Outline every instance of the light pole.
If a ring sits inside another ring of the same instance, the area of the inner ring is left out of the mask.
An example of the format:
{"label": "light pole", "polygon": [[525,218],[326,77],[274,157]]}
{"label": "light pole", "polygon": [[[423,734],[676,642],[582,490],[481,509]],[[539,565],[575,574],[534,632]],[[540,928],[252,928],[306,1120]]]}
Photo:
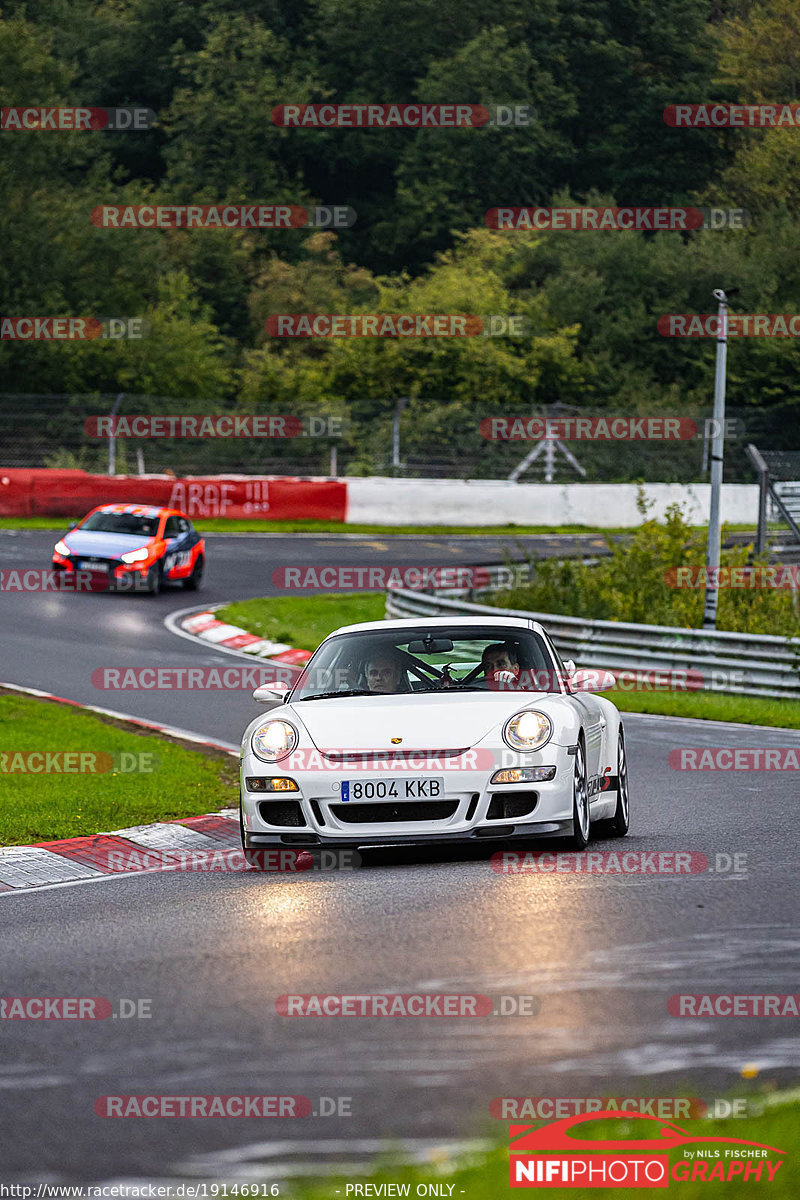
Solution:
{"label": "light pole", "polygon": [[728,327],[727,322],[728,299],[725,290],[717,289],[713,293],[718,302],[717,346],[713,420],[714,431],[711,454],[710,505],[707,556],[707,572],[703,628],[716,629],[718,594],[718,571],[720,563],[720,514],[723,465],[726,367]]}

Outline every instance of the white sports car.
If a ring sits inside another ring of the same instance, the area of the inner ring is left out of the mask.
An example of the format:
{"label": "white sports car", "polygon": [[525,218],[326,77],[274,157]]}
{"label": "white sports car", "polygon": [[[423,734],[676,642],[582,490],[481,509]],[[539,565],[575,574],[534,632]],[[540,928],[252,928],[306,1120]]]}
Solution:
{"label": "white sports car", "polygon": [[241,829],[247,860],[258,865],[264,850],[285,847],[361,846],[491,839],[568,837],[574,849],[586,847],[592,822],[602,821],[605,836],[625,836],[630,821],[625,743],[619,710],[606,698],[589,694],[613,686],[615,676],[603,671],[578,671],[571,661],[564,665],[542,625],[524,618],[459,617],[394,620],[340,627],[321,644],[293,688],[277,682],[257,688],[253,698],[270,706],[270,713],[251,722],[243,737],[241,759]]}

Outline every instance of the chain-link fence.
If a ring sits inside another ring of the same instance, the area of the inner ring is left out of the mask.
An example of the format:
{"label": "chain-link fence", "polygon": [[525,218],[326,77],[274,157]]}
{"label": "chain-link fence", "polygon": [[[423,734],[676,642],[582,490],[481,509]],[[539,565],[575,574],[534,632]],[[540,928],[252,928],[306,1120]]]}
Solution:
{"label": "chain-link fence", "polygon": [[[319,404],[279,415],[286,421],[279,433],[269,423],[269,414],[210,399],[190,400],[128,394],[34,394],[0,393],[0,463],[8,467],[78,467],[92,472],[202,474],[389,475],[424,478],[515,479],[521,482],[708,482],[712,408],[699,412],[650,411],[635,413],[554,405],[537,409],[510,407],[488,413],[478,397],[469,404],[440,398],[360,399],[348,406]],[[748,442],[800,453],[800,426],[794,406],[728,410],[724,475],[726,482],[755,482],[755,475],[744,450]],[[229,418],[258,417],[267,436],[131,436],[134,416],[201,417],[213,414]],[[112,414],[118,435],[107,434]],[[792,464],[793,479],[800,479],[800,465]]]}

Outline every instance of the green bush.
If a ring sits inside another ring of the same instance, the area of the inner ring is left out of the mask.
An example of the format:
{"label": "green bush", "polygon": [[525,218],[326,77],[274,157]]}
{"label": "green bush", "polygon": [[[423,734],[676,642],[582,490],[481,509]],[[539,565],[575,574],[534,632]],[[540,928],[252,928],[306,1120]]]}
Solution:
{"label": "green bush", "polygon": [[[704,588],[671,588],[665,577],[670,568],[705,566],[706,534],[690,527],[681,505],[671,505],[662,521],[647,516],[647,503],[640,497],[639,505],[644,521],[627,541],[606,539],[611,555],[590,566],[578,560],[538,560],[533,565],[533,582],[494,595],[488,602],[503,607],[597,619],[694,628],[701,627],[705,595]],[[800,637],[800,617],[797,606],[797,591],[760,588],[721,588],[719,592],[717,629]],[[754,555],[751,546],[739,546],[721,552],[722,566],[767,565],[767,558]]]}

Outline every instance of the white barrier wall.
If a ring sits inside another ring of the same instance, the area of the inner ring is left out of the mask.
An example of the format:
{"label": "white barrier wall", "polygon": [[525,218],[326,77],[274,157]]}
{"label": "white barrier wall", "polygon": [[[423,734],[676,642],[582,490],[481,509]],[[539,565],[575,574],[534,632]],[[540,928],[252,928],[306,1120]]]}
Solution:
{"label": "white barrier wall", "polygon": [[[421,480],[374,477],[366,478],[348,477],[347,523],[368,523],[388,525],[418,525],[439,524],[479,526],[508,524],[553,526],[576,525],[604,528],[638,526],[642,521],[636,505],[639,488],[636,484],[518,484],[502,481]],[[693,524],[708,523],[710,496],[710,484],[651,484],[642,485],[646,498],[654,503],[652,515],[663,517],[669,504],[681,503]],[[724,484],[722,488],[721,521],[757,527],[758,486],[754,484]]]}

